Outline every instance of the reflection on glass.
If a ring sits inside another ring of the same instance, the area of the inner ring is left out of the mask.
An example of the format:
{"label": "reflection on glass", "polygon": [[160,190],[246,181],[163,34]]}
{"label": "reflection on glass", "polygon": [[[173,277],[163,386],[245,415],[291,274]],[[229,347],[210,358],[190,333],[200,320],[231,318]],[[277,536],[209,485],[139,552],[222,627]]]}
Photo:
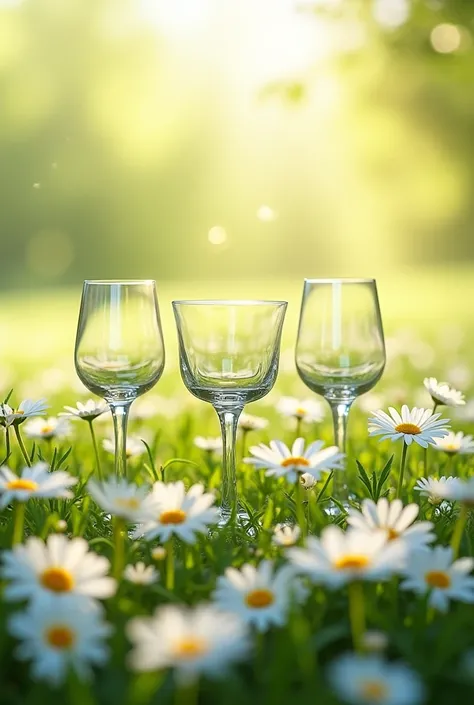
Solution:
{"label": "reflection on glass", "polygon": [[277,376],[281,334],[287,303],[282,301],[174,301],[173,306],[178,332],[181,375],[186,386],[197,398],[212,403],[219,417],[224,446],[222,485],[222,514],[224,521],[237,513],[235,458],[235,439],[238,419],[245,404],[260,399],[272,389]]}
{"label": "reflection on glass", "polygon": [[[345,452],[347,419],[350,408],[355,398],[371,389],[381,377],[385,364],[385,346],[376,283],[374,279],[306,279],[304,286],[296,349],[296,366],[301,379],[313,391],[323,396],[330,404],[334,420],[335,440],[341,451]],[[333,496],[340,501],[345,501],[347,491],[341,471],[335,471]]]}
{"label": "reflection on glass", "polygon": [[114,417],[116,473],[118,477],[126,476],[126,434],[129,409],[132,401],[153,387],[160,378],[164,368],[165,354],[155,284],[153,280],[139,281],[86,281],[84,285],[78,325],[75,354],[75,363],[78,376],[88,389],[108,402]]}

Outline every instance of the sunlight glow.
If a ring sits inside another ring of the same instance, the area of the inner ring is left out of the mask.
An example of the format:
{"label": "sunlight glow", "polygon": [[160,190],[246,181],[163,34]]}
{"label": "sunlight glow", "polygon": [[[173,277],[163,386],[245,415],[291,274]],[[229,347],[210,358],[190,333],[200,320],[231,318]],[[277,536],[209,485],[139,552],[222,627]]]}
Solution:
{"label": "sunlight glow", "polygon": [[154,26],[166,36],[184,38],[194,33],[204,25],[209,15],[210,4],[209,0],[137,0],[137,12],[140,19]]}

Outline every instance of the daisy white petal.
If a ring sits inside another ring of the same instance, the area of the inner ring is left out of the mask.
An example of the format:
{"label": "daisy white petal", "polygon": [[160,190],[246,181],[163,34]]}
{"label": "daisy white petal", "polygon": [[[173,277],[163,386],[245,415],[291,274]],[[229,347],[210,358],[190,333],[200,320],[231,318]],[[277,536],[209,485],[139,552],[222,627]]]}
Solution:
{"label": "daisy white petal", "polygon": [[240,619],[211,605],[205,604],[192,608],[169,605],[157,609],[151,618],[141,617],[133,619],[127,624],[127,635],[133,646],[129,659],[131,669],[138,671],[146,671],[167,668],[174,668],[179,681],[189,682],[195,680],[201,674],[216,678],[225,677],[230,665],[246,657],[250,649],[248,630]]}
{"label": "daisy white petal", "polygon": [[466,404],[464,394],[450,386],[447,382],[438,382],[436,378],[432,377],[424,378],[424,385],[435,403],[439,405],[445,405],[455,407]]}
{"label": "daisy white petal", "polygon": [[109,650],[105,642],[112,632],[111,626],[104,622],[100,612],[83,603],[59,602],[47,605],[31,604],[25,612],[16,613],[8,619],[8,632],[21,642],[15,652],[18,659],[32,661],[32,677],[36,680],[44,680],[54,687],[60,686],[66,678],[70,669],[74,669],[81,680],[89,680],[93,674],[91,668],[105,664],[108,658]]}
{"label": "daisy white petal", "polygon": [[151,492],[142,504],[143,511],[152,518],[140,524],[135,533],[135,537],[144,536],[148,541],[157,537],[164,543],[172,534],[177,536],[187,543],[193,543],[196,539],[196,534],[205,532],[209,526],[218,520],[218,509],[212,506],[215,500],[214,494],[204,492],[204,488],[194,486],[186,493],[183,482],[179,482],[166,484],[161,482],[155,483]]}
{"label": "daisy white petal", "polygon": [[413,441],[422,447],[435,444],[437,439],[448,435],[448,420],[440,418],[440,414],[435,414],[430,410],[415,407],[410,410],[407,406],[403,404],[400,416],[394,408],[390,407],[391,418],[381,410],[375,411],[373,416],[369,418],[368,428],[370,436],[382,436],[381,440],[389,439],[393,441],[403,438],[405,444],[410,445]]}
{"label": "daisy white petal", "polygon": [[354,705],[420,705],[424,700],[424,687],[419,677],[407,665],[385,661],[382,656],[375,654],[345,654],[332,663],[329,669],[329,679],[334,690],[340,699]]}
{"label": "daisy white petal", "polygon": [[63,599],[75,598],[90,602],[90,598],[106,598],[115,594],[116,582],[107,575],[110,568],[109,562],[106,558],[89,551],[87,542],[80,538],[69,539],[61,534],[52,534],[45,542],[35,537],[28,538],[24,545],[20,545],[9,551],[4,552],[0,575],[8,582],[4,594],[5,598],[12,601],[21,600],[26,598],[43,603],[57,602]]}

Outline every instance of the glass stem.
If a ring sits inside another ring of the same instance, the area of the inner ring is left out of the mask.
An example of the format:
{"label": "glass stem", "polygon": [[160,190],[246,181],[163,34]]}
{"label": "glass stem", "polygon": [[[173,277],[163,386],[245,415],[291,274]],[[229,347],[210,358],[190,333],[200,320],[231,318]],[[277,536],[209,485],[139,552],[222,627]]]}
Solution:
{"label": "glass stem", "polygon": [[[343,454],[346,452],[346,446],[347,424],[349,412],[353,401],[342,401],[340,402],[330,402],[333,419],[335,444]],[[332,494],[335,499],[341,502],[346,501],[348,497],[347,484],[344,474],[346,470],[335,470],[333,473],[333,489]]]}
{"label": "glass stem", "polygon": [[110,406],[113,418],[115,437],[115,474],[117,479],[127,479],[127,455],[126,451],[128,418],[131,402],[112,402]]}
{"label": "glass stem", "polygon": [[242,410],[242,407],[236,409],[228,410],[216,409],[220,421],[223,443],[223,457],[221,487],[221,502],[223,517],[235,520],[237,509],[236,475],[235,458],[235,451],[238,420]]}
{"label": "glass stem", "polygon": [[96,470],[98,475],[99,481],[103,481],[102,471],[101,466],[99,454],[95,432],[93,426],[93,421],[89,420],[88,422],[94,451],[96,464]]}

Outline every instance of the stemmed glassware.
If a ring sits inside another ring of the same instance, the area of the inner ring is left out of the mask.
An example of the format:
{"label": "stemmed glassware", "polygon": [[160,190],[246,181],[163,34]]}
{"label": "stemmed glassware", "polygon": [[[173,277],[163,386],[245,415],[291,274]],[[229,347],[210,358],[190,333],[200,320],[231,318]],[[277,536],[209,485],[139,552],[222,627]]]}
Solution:
{"label": "stemmed glassware", "polygon": [[235,443],[238,420],[245,404],[263,398],[272,388],[277,376],[281,335],[287,302],[281,301],[264,301],[188,300],[173,302],[179,342],[181,376],[188,390],[197,397],[212,404],[219,418],[223,440],[223,456],[221,504],[222,521],[226,521],[239,515],[244,519],[245,513],[239,510],[236,490]]}
{"label": "stemmed glassware", "polygon": [[78,324],[75,351],[75,366],[79,378],[90,391],[106,400],[110,407],[113,416],[115,435],[115,473],[118,478],[126,477],[126,449],[128,414],[133,401],[153,387],[162,375],[165,359],[164,347],[155,282],[151,280],[123,281],[86,281],[84,283]]}
{"label": "stemmed glassware", "polygon": [[[384,338],[375,279],[305,279],[296,347],[296,364],[299,375],[308,388],[324,397],[331,407],[334,425],[335,444],[345,453],[347,421],[350,408],[356,397],[370,390],[382,376],[386,360]],[[343,471],[337,469],[334,473],[333,498],[344,503],[347,499],[347,487]]]}

